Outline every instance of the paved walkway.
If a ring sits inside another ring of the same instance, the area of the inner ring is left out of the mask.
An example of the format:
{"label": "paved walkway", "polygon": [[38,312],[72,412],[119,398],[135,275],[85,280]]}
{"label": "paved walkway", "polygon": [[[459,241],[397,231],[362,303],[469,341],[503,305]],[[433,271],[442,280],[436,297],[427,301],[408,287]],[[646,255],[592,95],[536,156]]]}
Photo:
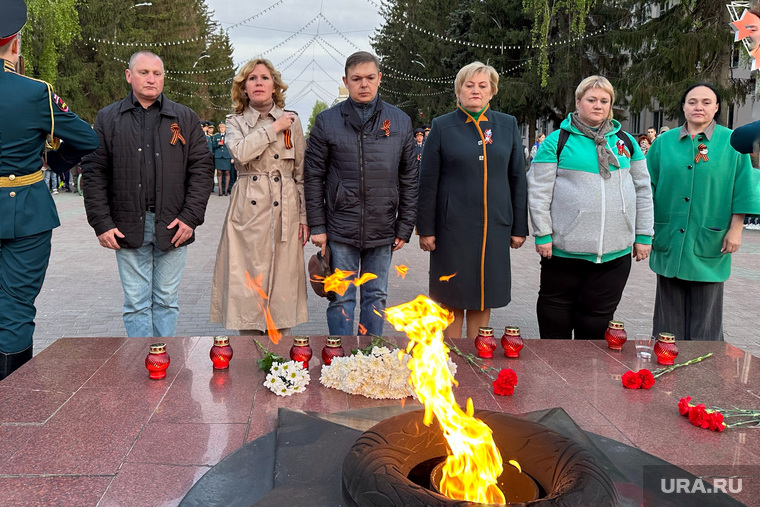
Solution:
{"label": "paved walkway", "polygon": [[[42,291],[37,300],[38,315],[36,321],[35,354],[61,337],[126,336],[120,313],[123,295],[118,275],[114,253],[99,246],[94,233],[87,223],[82,198],[74,193],[62,193],[54,196],[63,225],[54,231],[51,262]],[[187,263],[180,289],[180,317],[177,332],[179,336],[235,334],[208,322],[212,273],[217,246],[229,198],[211,195],[205,224],[196,231],[197,241],[188,247]],[[726,285],[724,326],[726,341],[760,357],[760,339],[757,332],[760,325],[760,231],[745,230],[740,252],[734,255],[732,275]],[[529,238],[523,248],[512,253],[513,301],[506,307],[492,311],[491,324],[500,336],[505,325],[518,325],[524,338],[538,338],[535,305],[539,282],[539,258]],[[624,321],[629,335],[650,332],[654,301],[655,277],[646,263],[635,263],[616,317]],[[396,276],[393,267],[389,283],[389,306],[405,302],[427,291],[428,254],[421,252],[414,237],[411,243],[395,254],[393,263],[410,266],[405,280]],[[325,317],[326,300],[316,297],[309,287],[309,322],[293,329],[293,334],[312,335],[328,335]],[[307,259],[317,248],[310,244],[306,246]],[[398,334],[386,323],[385,334]]]}

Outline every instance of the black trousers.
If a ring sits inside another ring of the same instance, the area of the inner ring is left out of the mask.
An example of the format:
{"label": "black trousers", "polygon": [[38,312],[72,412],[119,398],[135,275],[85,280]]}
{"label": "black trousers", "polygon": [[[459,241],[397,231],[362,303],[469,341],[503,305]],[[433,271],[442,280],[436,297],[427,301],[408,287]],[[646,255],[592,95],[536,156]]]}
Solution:
{"label": "black trousers", "polygon": [[676,278],[670,278],[658,275],[653,324],[653,336],[657,336],[661,332],[673,333],[677,340],[697,340],[724,341],[723,324],[723,304],[724,282],[700,282],[683,280]]}
{"label": "black trousers", "polygon": [[614,314],[621,299],[631,268],[631,256],[627,254],[618,258],[599,264],[579,259],[572,259],[554,256],[550,259],[542,258],[541,263],[540,286],[537,304],[537,314],[541,339],[571,339],[574,333],[575,339],[602,340],[610,320],[614,320]]}

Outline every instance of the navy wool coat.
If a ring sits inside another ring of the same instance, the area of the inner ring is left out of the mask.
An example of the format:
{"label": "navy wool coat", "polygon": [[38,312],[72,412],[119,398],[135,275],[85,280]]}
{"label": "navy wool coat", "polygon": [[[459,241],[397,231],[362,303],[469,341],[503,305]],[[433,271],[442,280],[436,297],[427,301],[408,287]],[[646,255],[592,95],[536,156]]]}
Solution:
{"label": "navy wool coat", "polygon": [[[528,236],[527,209],[527,187],[523,150],[517,122],[513,116],[486,109],[475,122],[462,108],[435,119],[425,144],[421,164],[417,230],[420,235],[435,235],[436,249],[431,252],[429,286],[431,298],[452,308],[481,310],[505,306],[511,301],[510,236]],[[447,281],[439,278],[455,274]]]}

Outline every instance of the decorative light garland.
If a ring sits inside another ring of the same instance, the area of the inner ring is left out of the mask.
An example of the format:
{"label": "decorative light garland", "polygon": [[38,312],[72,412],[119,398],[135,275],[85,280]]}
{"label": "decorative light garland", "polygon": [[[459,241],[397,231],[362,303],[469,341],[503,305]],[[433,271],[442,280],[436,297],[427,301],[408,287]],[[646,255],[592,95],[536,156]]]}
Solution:
{"label": "decorative light garland", "polygon": [[185,93],[177,91],[169,90],[170,93],[193,98],[226,98],[231,100],[231,94],[219,95],[212,95],[197,93]]}
{"label": "decorative light garland", "polygon": [[241,66],[253,59],[262,57],[267,54],[281,47],[300,34],[309,26],[319,19],[321,15],[321,12],[304,25],[290,36],[281,42],[265,51],[253,57],[247,59],[236,64],[236,65]]}
{"label": "decorative light garland", "polygon": [[[323,39],[320,38],[316,40],[317,44],[319,44],[322,49],[324,49],[326,53],[334,59],[338,64],[343,65],[344,65],[345,62],[338,59],[322,44],[323,40]],[[338,53],[345,58],[346,57],[339,52]],[[333,50],[338,51],[336,50],[330,46]]]}
{"label": "decorative light garland", "polygon": [[277,6],[285,2],[285,0],[279,0],[262,11],[252,16],[241,21],[226,28],[227,31],[242,26],[251,21],[259,17],[269,11],[273,9]]}
{"label": "decorative light garland", "polygon": [[573,43],[586,38],[598,35],[606,31],[606,25],[595,31],[579,36],[552,42],[542,45],[535,45],[531,44],[525,45],[494,45],[474,43],[446,36],[443,36],[429,30],[420,27],[409,21],[405,21],[408,26],[418,31],[443,41],[471,47],[496,50],[533,49],[539,49],[545,47],[550,47]]}
{"label": "decorative light garland", "polygon": [[397,95],[419,97],[436,96],[440,95],[449,94],[454,95],[454,90],[446,90],[438,92],[426,93],[418,93],[400,92],[386,88],[379,84],[379,88],[389,93]]}
{"label": "decorative light garland", "polygon": [[[235,67],[230,66],[226,67],[222,67],[214,69],[201,70],[195,71],[176,71],[166,70],[164,71],[168,79],[172,79],[176,81],[184,82],[193,84],[197,84],[197,82],[183,81],[175,78],[171,78],[168,74],[195,74],[205,72],[212,72],[232,69]],[[123,59],[115,56],[111,55],[112,58],[117,61],[126,65],[129,65],[129,61]],[[231,78],[221,83],[211,83],[201,82],[201,84],[225,84],[231,82],[232,78]]]}
{"label": "decorative light garland", "polygon": [[96,42],[118,46],[137,47],[156,47],[158,46],[163,47],[181,45],[188,43],[201,41],[205,41],[205,37],[198,37],[176,41],[156,42],[122,42],[105,39],[99,39],[88,37],[87,40],[91,42]]}

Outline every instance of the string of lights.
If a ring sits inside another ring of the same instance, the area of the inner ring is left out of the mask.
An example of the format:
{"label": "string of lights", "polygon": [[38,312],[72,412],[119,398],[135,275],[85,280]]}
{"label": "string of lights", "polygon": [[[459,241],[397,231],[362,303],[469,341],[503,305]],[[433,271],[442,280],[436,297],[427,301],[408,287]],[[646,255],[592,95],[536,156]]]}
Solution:
{"label": "string of lights", "polygon": [[354,43],[349,39],[332,24],[329,19],[327,19],[323,14],[322,16],[321,11],[319,15],[340,37],[341,37],[349,44],[355,48],[356,49],[361,51],[362,49]]}
{"label": "string of lights", "polygon": [[[198,84],[198,82],[192,81],[183,81],[177,78],[173,78],[168,74],[193,74],[201,72],[201,71],[196,72],[192,71],[177,71],[165,70],[166,77],[173,80],[192,84]],[[117,61],[126,65],[130,65],[127,60],[111,55],[112,58]],[[222,67],[215,69],[209,69],[204,72],[220,71],[234,68],[232,67]],[[232,81],[232,77],[220,83],[210,83],[202,82],[202,84],[208,84],[212,85],[217,84],[226,84]]]}
{"label": "string of lights", "polygon": [[228,31],[238,27],[242,26],[251,21],[255,19],[272,10],[279,5],[285,2],[285,0],[279,0],[262,11],[254,15],[228,27],[225,29]]}
{"label": "string of lights", "polygon": [[281,47],[286,44],[291,40],[302,33],[305,29],[311,25],[316,21],[320,19],[321,13],[313,18],[299,29],[287,38],[282,41],[276,45],[261,53],[253,57],[237,63],[236,65],[240,66],[244,64],[252,59],[262,57],[271,52]]}
{"label": "string of lights", "polygon": [[163,47],[181,45],[194,42],[205,41],[205,37],[198,37],[176,41],[154,42],[134,42],[116,41],[105,39],[94,38],[88,37],[87,40],[91,42],[97,42],[110,45],[132,47]]}
{"label": "string of lights", "polygon": [[186,93],[170,90],[168,90],[170,93],[182,96],[189,97],[194,98],[192,97],[203,98],[225,98],[231,100],[231,94],[217,95],[210,95],[203,93]]}
{"label": "string of lights", "polygon": [[574,37],[570,37],[565,40],[559,40],[540,45],[527,44],[525,45],[504,45],[503,43],[499,45],[481,44],[463,40],[438,34],[432,31],[423,28],[409,21],[405,21],[408,26],[420,32],[446,42],[472,47],[495,50],[536,49],[573,43],[583,39],[599,35],[606,31],[606,25],[595,31]]}
{"label": "string of lights", "polygon": [[422,97],[435,96],[454,93],[452,89],[445,90],[437,92],[427,93],[417,93],[401,92],[387,88],[382,85],[379,85],[379,88],[389,93],[396,95],[415,97]]}
{"label": "string of lights", "polygon": [[[281,72],[289,67],[299,59],[302,55],[314,42],[317,36],[314,36],[303,46],[293,53],[288,57],[278,63],[277,66]],[[286,67],[282,67],[287,61],[291,61]]]}
{"label": "string of lights", "polygon": [[456,76],[445,77],[443,78],[425,78],[406,73],[393,68],[382,62],[382,66],[384,69],[384,74],[395,78],[410,81],[421,81],[441,84],[445,84],[454,82]]}
{"label": "string of lights", "polygon": [[[317,39],[316,40],[317,44],[321,46],[320,47],[339,64],[344,66],[344,61],[342,61],[337,58],[323,45],[324,40],[320,38],[319,38]],[[331,46],[330,45],[331,48],[340,54],[345,58],[345,56],[341,54],[341,53]]]}

